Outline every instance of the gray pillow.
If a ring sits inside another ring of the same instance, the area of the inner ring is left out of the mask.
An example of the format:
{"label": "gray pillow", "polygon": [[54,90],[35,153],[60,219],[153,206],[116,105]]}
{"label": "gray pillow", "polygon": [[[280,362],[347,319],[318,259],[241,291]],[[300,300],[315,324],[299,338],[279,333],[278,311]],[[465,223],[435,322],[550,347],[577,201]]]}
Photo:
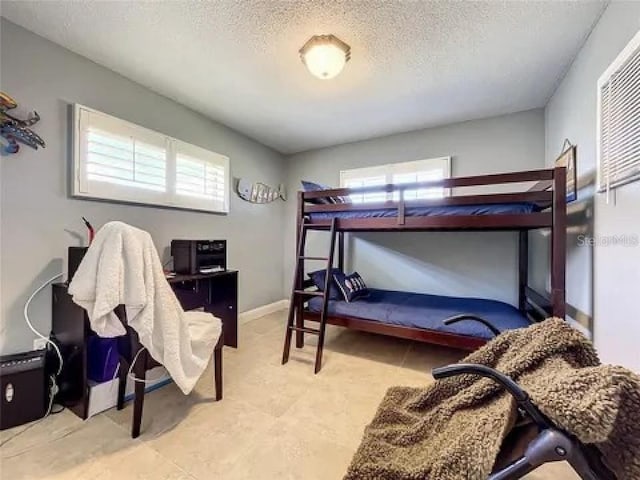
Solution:
{"label": "gray pillow", "polygon": [[[306,201],[313,204],[339,204],[350,203],[349,197],[337,196],[329,197],[310,199]],[[328,186],[303,180],[301,182],[304,191],[306,192],[326,190],[333,189],[333,187]]]}

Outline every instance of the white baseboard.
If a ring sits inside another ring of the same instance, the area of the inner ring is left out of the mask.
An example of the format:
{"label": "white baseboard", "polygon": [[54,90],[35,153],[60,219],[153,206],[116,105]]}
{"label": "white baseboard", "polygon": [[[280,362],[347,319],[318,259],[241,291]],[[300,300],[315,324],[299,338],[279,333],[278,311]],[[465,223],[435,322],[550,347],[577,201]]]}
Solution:
{"label": "white baseboard", "polygon": [[289,303],[289,299],[283,299],[269,304],[258,307],[257,308],[240,313],[238,318],[239,324],[243,324],[256,319],[275,312],[288,308]]}

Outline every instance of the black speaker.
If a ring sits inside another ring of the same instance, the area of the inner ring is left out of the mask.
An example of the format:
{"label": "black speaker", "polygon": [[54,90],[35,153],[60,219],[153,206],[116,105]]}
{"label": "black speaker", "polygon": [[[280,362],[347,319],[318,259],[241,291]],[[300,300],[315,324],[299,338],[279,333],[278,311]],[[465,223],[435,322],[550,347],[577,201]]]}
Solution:
{"label": "black speaker", "polygon": [[75,247],[71,246],[73,247],[68,247],[68,268],[67,281],[70,283],[81,262],[89,247]]}
{"label": "black speaker", "polygon": [[0,430],[6,429],[27,423],[41,418],[45,415],[48,404],[45,369],[45,350],[39,350],[0,357]]}

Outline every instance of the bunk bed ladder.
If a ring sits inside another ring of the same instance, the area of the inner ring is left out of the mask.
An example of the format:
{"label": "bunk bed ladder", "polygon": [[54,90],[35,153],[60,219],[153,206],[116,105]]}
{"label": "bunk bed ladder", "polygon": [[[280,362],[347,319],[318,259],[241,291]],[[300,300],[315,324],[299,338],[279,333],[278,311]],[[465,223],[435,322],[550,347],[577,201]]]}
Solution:
{"label": "bunk bed ladder", "polygon": [[[337,219],[333,218],[328,230],[330,234],[330,244],[328,257],[319,257],[305,256],[306,235],[310,227],[302,221],[297,249],[296,265],[290,302],[284,347],[283,352],[282,365],[288,362],[292,338],[294,332],[318,335],[318,340],[315,363],[315,373],[319,372],[321,368],[327,317],[327,312],[329,296],[329,288],[332,279],[331,274],[333,266],[336,238]],[[304,289],[304,261],[326,261],[326,270],[324,291],[308,291]],[[323,298],[320,320],[318,329],[304,327],[303,305],[307,298],[312,296],[317,296]],[[296,323],[296,315],[300,316]],[[313,228],[318,230],[318,226]]]}

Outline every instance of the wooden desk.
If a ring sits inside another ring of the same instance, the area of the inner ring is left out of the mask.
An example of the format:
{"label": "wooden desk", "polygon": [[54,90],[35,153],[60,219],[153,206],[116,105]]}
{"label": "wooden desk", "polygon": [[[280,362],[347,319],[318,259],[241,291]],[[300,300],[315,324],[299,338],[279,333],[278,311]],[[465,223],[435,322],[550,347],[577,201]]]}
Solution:
{"label": "wooden desk", "polygon": [[[87,346],[89,335],[96,335],[91,330],[86,312],[72,301],[66,282],[53,284],[52,307],[52,335],[59,344],[64,361],[64,367],[59,377],[60,391],[56,398],[57,402],[68,408],[81,418],[86,419],[88,415],[89,401],[88,362]],[[238,272],[228,270],[209,274],[179,275],[167,279],[184,309],[189,310],[200,308],[222,319],[225,345],[237,348],[237,286]]]}
{"label": "wooden desk", "polygon": [[227,271],[204,274],[185,275],[179,274],[174,277],[169,277],[167,280],[172,287],[184,310],[192,310],[201,308],[222,320],[223,326],[225,345],[237,348],[237,332],[238,316],[237,309],[238,271],[228,270]]}

